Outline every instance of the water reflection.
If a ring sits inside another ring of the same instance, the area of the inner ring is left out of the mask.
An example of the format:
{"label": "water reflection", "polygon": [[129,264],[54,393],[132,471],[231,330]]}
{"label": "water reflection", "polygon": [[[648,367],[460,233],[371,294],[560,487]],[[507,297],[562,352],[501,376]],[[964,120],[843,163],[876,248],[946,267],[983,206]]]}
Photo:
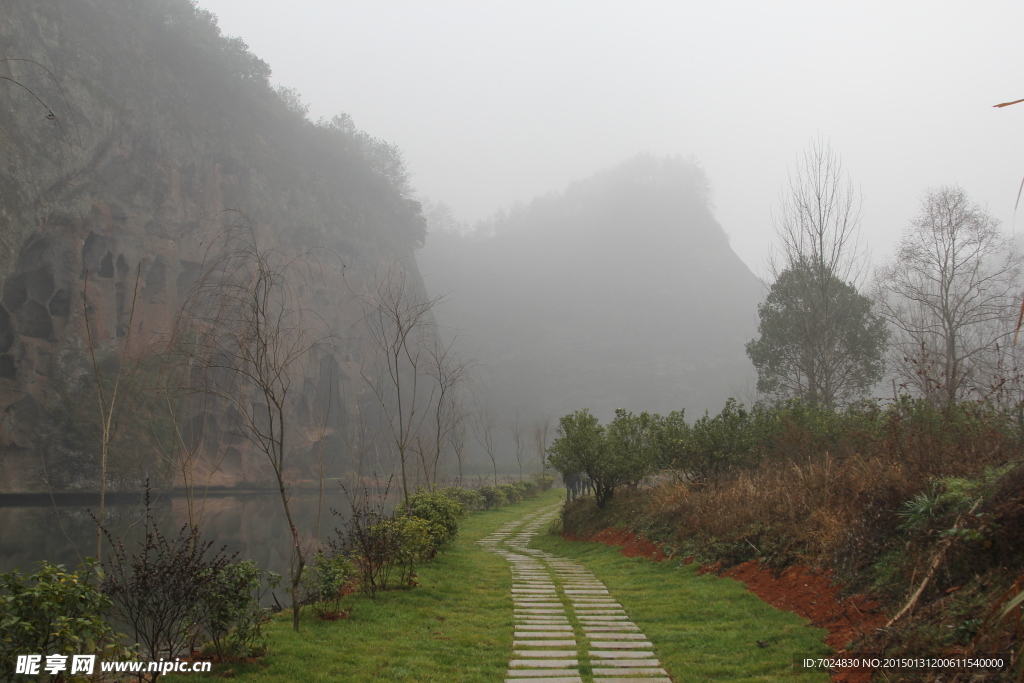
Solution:
{"label": "water reflection", "polygon": [[[86,509],[98,509],[98,499],[80,496],[51,499],[47,496],[36,497],[0,498],[0,571],[9,571],[16,568],[23,572],[35,572],[35,562],[45,560],[72,568],[96,552],[96,526]],[[217,494],[195,502],[195,510],[204,540],[213,541],[216,549],[225,546],[229,554],[237,552],[240,559],[253,559],[263,568],[288,573],[291,536],[278,492],[259,492],[227,495]],[[306,539],[315,539],[319,513],[320,540],[325,542],[348,517],[349,501],[344,493],[332,487],[320,502],[317,492],[296,492],[291,497],[292,514],[298,528]],[[144,535],[140,521],[144,509],[139,496],[108,497],[105,524],[115,536],[126,535],[125,545],[130,554]],[[185,496],[165,494],[157,498],[153,506],[153,516],[162,533],[172,538],[188,520],[188,506]],[[330,513],[331,507],[343,513],[343,518]],[[387,507],[392,507],[394,495],[392,491]],[[104,540],[104,557],[110,552]]]}

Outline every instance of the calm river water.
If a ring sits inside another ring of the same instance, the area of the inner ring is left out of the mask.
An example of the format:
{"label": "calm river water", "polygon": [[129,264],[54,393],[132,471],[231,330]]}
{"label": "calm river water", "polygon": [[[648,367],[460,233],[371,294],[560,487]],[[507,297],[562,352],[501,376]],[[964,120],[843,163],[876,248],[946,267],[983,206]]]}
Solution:
{"label": "calm river water", "polygon": [[[18,569],[23,572],[35,572],[35,563],[44,560],[74,568],[86,557],[96,555],[96,526],[87,510],[98,508],[98,496],[63,496],[53,501],[46,495],[37,497],[0,496],[0,572]],[[279,494],[275,492],[208,495],[205,502],[196,499],[196,511],[202,515],[199,525],[204,539],[213,541],[215,549],[226,544],[229,554],[237,552],[240,559],[254,559],[261,568],[287,573],[289,562],[290,534]],[[320,507],[317,492],[296,492],[291,496],[292,513],[300,532],[309,540],[315,537],[318,506],[320,511],[320,540],[334,536],[334,528],[342,526],[350,510],[348,498],[334,486],[329,488]],[[185,496],[163,493],[153,507],[153,518],[163,534],[172,538],[189,521]],[[115,534],[122,535],[143,512],[139,496],[122,495],[107,499],[105,525]],[[129,552],[138,547],[142,525],[138,524],[129,531],[124,545]],[[331,507],[343,513],[341,517],[331,514]],[[110,552],[105,540],[104,557]]]}

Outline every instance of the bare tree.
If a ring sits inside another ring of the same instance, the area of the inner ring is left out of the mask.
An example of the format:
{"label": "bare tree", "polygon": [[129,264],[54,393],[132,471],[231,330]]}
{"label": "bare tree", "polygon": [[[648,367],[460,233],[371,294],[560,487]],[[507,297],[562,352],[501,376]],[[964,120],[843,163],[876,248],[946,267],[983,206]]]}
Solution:
{"label": "bare tree", "polygon": [[121,344],[115,341],[113,345],[116,358],[116,368],[112,382],[105,381],[96,352],[96,343],[93,338],[88,291],[88,270],[85,274],[82,294],[83,314],[87,345],[97,392],[100,428],[100,494],[97,524],[96,558],[99,562],[102,558],[103,525],[105,514],[105,497],[107,484],[110,447],[115,431],[115,418],[123,410],[126,388],[139,367],[138,363],[130,361],[133,324],[140,281],[140,272],[137,268],[130,311]]}
{"label": "bare tree", "polygon": [[454,428],[449,432],[449,443],[456,458],[458,469],[458,485],[463,485],[463,456],[467,442],[467,437],[466,426],[468,415],[460,400],[456,408]]}
{"label": "bare tree", "polygon": [[329,430],[335,407],[335,396],[340,387],[340,375],[332,353],[320,353],[315,360],[316,378],[312,395],[307,397],[305,408],[308,420],[315,433],[318,473],[318,494],[317,511],[314,537],[319,546],[321,535],[321,525],[324,502],[325,468],[327,464],[324,449],[324,442]]}
{"label": "bare tree", "polygon": [[485,406],[481,406],[476,413],[472,425],[474,435],[477,441],[484,449],[492,463],[494,480],[494,486],[498,485],[496,462],[497,450],[497,443],[496,439],[497,423],[496,416]]}
{"label": "bare tree", "polygon": [[941,406],[962,399],[983,381],[984,368],[997,352],[997,345],[1012,336],[1014,306],[1020,283],[1022,261],[1010,242],[998,229],[999,222],[969,198],[961,187],[946,186],[929,190],[921,202],[921,210],[905,230],[895,256],[877,270],[877,297],[882,311],[894,329],[893,367],[904,383]]}
{"label": "bare tree", "polygon": [[459,392],[468,375],[469,366],[458,357],[454,350],[455,339],[446,343],[435,337],[433,344],[427,351],[427,372],[436,387],[431,405],[431,418],[429,444],[420,439],[420,449],[421,461],[428,486],[432,488],[436,485],[439,467],[444,453],[450,442],[451,432],[457,428],[461,418],[461,404]]}
{"label": "bare tree", "polygon": [[536,420],[533,425],[532,434],[534,449],[538,459],[542,472],[546,472],[547,468],[547,451],[550,438],[551,422],[550,418],[545,416]]}
{"label": "bare tree", "polygon": [[430,415],[429,405],[433,402],[433,386],[426,374],[430,350],[435,334],[432,310],[442,297],[429,297],[421,292],[410,282],[404,269],[393,265],[378,282],[370,297],[363,297],[365,322],[369,338],[377,353],[377,367],[368,373],[364,365],[363,378],[376,396],[386,421],[391,443],[399,460],[404,499],[409,500],[407,461],[414,448],[424,422]]}
{"label": "bare tree", "polygon": [[[342,430],[343,437],[350,456],[350,474],[354,479],[351,483],[352,490],[356,491],[365,484],[364,477],[370,472],[383,471],[380,453],[382,445],[381,441],[386,431],[382,424],[383,416],[379,410],[365,411],[360,409],[347,423]],[[371,467],[367,468],[369,456],[372,456]]]}
{"label": "bare tree", "polygon": [[237,432],[264,455],[273,472],[292,538],[290,578],[294,630],[299,630],[300,610],[299,588],[308,554],[293,517],[286,471],[292,460],[290,427],[296,400],[301,392],[305,364],[329,336],[321,319],[300,307],[292,282],[309,279],[308,263],[260,247],[253,231],[245,224],[227,229],[209,252],[214,255],[184,306],[175,335],[186,350],[196,384],[223,402]]}
{"label": "bare tree", "polygon": [[517,407],[515,414],[514,420],[508,424],[508,429],[512,438],[519,470],[519,481],[522,481],[523,475],[523,460],[526,445],[525,440],[525,426],[523,423],[520,411]]}
{"label": "bare tree", "polygon": [[[197,391],[190,376],[190,369],[172,347],[163,355],[164,363],[158,378],[159,386],[157,390],[164,405],[170,428],[169,439],[157,429],[151,431],[150,440],[181,484],[185,492],[186,508],[189,527],[199,527],[204,512],[206,496],[213,478],[219,469],[225,454],[217,453],[210,462],[204,462],[204,456],[214,450],[207,438],[210,432],[210,420],[215,410],[216,398],[204,391]],[[197,507],[196,492],[201,485],[202,499]]]}
{"label": "bare tree", "polygon": [[[777,251],[769,261],[768,267],[776,282],[773,295],[782,282],[786,293],[779,312],[786,320],[783,343],[786,353],[781,354],[777,343],[770,344],[771,348],[748,348],[761,377],[768,380],[758,385],[781,386],[784,393],[832,407],[837,403],[864,392],[873,381],[874,373],[861,371],[862,360],[846,348],[857,333],[850,330],[850,306],[856,303],[855,291],[864,274],[865,252],[859,233],[861,199],[842,170],[841,160],[826,141],[818,138],[810,146],[789,177],[779,213],[772,219],[778,239]],[[786,355],[787,361],[779,362],[779,355]]]}

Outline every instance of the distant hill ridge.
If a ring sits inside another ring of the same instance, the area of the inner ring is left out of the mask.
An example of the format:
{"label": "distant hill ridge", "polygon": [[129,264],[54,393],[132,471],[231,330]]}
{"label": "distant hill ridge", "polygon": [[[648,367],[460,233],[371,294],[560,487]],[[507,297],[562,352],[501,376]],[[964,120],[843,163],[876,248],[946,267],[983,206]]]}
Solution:
{"label": "distant hill ridge", "polygon": [[678,157],[660,158],[641,155],[481,223],[476,236],[432,232],[418,258],[429,288],[452,292],[444,322],[461,330],[491,377],[489,394],[496,405],[558,415],[586,407],[607,419],[616,407],[664,412],[685,408],[689,415],[716,407],[755,377],[743,346],[756,332],[756,307],[763,295],[761,283],[730,248],[728,238],[711,213],[707,178],[696,164]]}

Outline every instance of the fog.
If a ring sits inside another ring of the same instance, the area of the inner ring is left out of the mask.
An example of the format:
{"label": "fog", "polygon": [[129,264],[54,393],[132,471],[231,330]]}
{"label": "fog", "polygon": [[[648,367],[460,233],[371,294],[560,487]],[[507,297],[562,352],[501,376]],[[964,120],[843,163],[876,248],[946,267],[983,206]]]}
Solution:
{"label": "fog", "polygon": [[916,211],[924,188],[955,181],[1010,228],[1018,186],[1024,173],[1023,108],[993,109],[991,105],[1023,96],[1012,73],[1023,48],[1019,36],[1024,10],[1020,3],[786,3],[556,2],[534,3],[407,2],[343,3],[297,0],[286,5],[262,0],[202,0],[200,4],[217,15],[225,34],[241,36],[274,70],[273,81],[299,90],[313,118],[347,111],[361,128],[402,148],[419,193],[450,205],[459,219],[474,222],[517,200],[527,201],[640,153],[692,155],[708,173],[715,214],[739,257],[760,276],[772,237],[771,216],[789,168],[813,137],[829,139],[864,198],[863,230],[876,261],[889,252],[898,233]]}
{"label": "fog", "polygon": [[[429,288],[449,295],[436,314],[444,329],[457,329],[479,365],[477,399],[507,417],[518,409],[531,418],[561,416],[584,407],[607,420],[621,407],[663,413],[684,408],[689,416],[722,404],[729,395],[750,400],[754,371],[742,348],[754,334],[763,286],[735,255],[707,207],[706,180],[698,165],[681,159],[641,155],[492,219],[471,236],[435,232],[417,258]],[[432,224],[444,222],[435,207],[427,207]]]}

